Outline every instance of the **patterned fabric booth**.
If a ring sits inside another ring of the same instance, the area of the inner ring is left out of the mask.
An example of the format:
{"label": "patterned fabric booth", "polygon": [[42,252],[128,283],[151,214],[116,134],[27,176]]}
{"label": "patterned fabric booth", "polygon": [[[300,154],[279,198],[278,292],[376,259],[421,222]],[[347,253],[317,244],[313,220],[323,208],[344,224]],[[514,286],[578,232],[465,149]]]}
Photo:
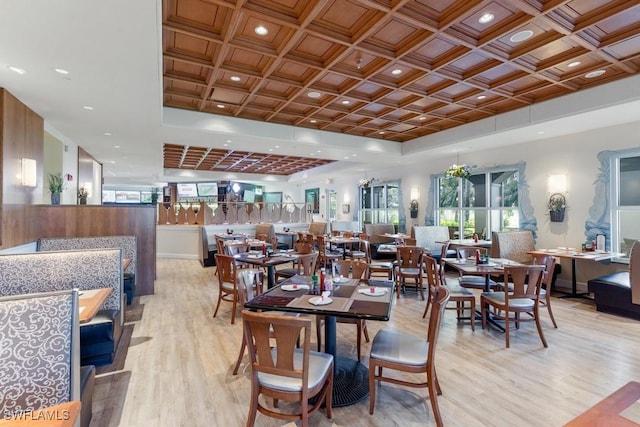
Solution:
{"label": "patterned fabric booth", "polygon": [[107,287],[112,287],[112,292],[92,321],[82,324],[80,328],[80,352],[82,365],[103,365],[112,363],[124,322],[123,299],[122,258],[120,249],[51,252],[40,252],[25,254],[0,255],[0,296],[28,294],[77,288],[82,291]]}
{"label": "patterned fabric booth", "polygon": [[[413,226],[412,231],[413,236],[416,240],[416,246],[421,247],[429,251],[430,256],[438,262],[440,261],[443,244],[438,242],[449,241],[449,230],[447,226]],[[455,256],[455,250],[452,250],[448,255]]]}
{"label": "patterned fabric booth", "polygon": [[[393,224],[365,224],[364,229],[365,233],[368,237],[371,246],[372,258],[377,259],[382,258],[378,254],[378,247],[383,244],[393,243],[395,239],[383,236],[386,234],[395,234],[395,228]],[[386,256],[388,258],[395,258],[395,254]]]}
{"label": "patterned fabric booth", "polygon": [[[82,400],[81,425],[88,426],[91,418],[93,380],[95,373],[93,366],[85,370],[84,375],[80,371],[78,316],[78,290],[72,290],[3,297],[0,298],[0,343],[2,343],[2,363],[0,367],[0,412],[2,419],[74,400]],[[85,377],[85,381],[81,385],[81,376]]]}
{"label": "patterned fabric booth", "polygon": [[490,256],[494,258],[504,258],[524,264],[532,264],[535,257],[527,252],[535,249],[533,234],[531,231],[512,231],[510,232],[492,232],[492,243]]}
{"label": "patterned fabric booth", "polygon": [[137,269],[137,243],[136,236],[129,235],[123,236],[108,236],[80,237],[42,238],[38,240],[37,247],[37,251],[55,251],[70,250],[101,249],[118,248],[122,249],[122,257],[132,260],[124,271],[124,291],[127,297],[127,305],[131,305],[136,294],[135,281],[135,276]]}

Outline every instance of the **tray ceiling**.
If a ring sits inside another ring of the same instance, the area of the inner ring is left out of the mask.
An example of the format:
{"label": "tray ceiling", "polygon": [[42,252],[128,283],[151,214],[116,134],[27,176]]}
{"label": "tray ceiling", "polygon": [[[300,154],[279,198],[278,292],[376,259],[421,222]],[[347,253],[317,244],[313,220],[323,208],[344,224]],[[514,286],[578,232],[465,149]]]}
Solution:
{"label": "tray ceiling", "polygon": [[[164,106],[268,122],[403,142],[636,74],[640,68],[640,6],[636,0],[520,0],[498,1],[460,0],[376,0],[282,1],[164,0],[162,33]],[[306,168],[314,167],[318,159],[301,159]],[[165,167],[176,167],[175,159],[169,162],[165,145]],[[255,33],[260,26],[267,30],[266,36]],[[183,162],[178,168],[192,168]],[[259,153],[242,153],[254,157]]]}

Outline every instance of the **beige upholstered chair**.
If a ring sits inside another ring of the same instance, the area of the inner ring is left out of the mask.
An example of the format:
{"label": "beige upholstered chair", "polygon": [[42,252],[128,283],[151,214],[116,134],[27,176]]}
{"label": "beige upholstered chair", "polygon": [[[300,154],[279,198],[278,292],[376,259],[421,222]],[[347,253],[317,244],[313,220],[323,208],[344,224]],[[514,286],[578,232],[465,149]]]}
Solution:
{"label": "beige upholstered chair", "polygon": [[316,236],[317,235],[323,235],[326,233],[327,227],[327,223],[325,222],[311,222],[309,225],[309,234]]}
{"label": "beige upholstered chair", "polygon": [[217,304],[213,316],[215,319],[222,300],[232,302],[231,324],[234,324],[235,320],[236,308],[238,299],[237,282],[237,273],[235,260],[232,255],[227,255],[215,254],[217,269],[216,273],[218,278],[219,288],[219,292]]}
{"label": "beige upholstered chair", "polygon": [[[434,290],[426,339],[391,329],[381,329],[376,335],[373,340],[369,363],[370,415],[374,412],[376,393],[375,381],[386,381],[391,383],[413,387],[428,387],[433,414],[437,426],[442,426],[443,424],[436,396],[442,394],[435,369],[435,354],[441,322],[444,310],[449,298],[449,292],[445,287],[439,286]],[[383,375],[383,369],[388,370],[396,370],[411,373],[426,373],[426,381],[418,383]]]}
{"label": "beige upholstered chair", "polygon": [[[488,311],[494,316],[504,321],[506,348],[510,347],[510,322],[514,321],[517,329],[521,322],[531,320],[535,321],[539,335],[544,347],[548,347],[539,319],[539,304],[540,290],[545,267],[541,265],[533,265],[531,266],[505,266],[504,273],[504,284],[498,292],[483,292],[481,296],[482,320],[483,330],[486,326]],[[523,319],[519,314],[526,313],[532,316]],[[514,313],[514,317],[510,317],[510,313]]]}
{"label": "beige upholstered chair", "polygon": [[412,229],[413,235],[416,240],[416,245],[425,249],[433,256],[441,253],[442,243],[435,243],[439,242],[449,241],[449,230],[447,226],[414,226]]}
{"label": "beige upholstered chair", "polygon": [[80,400],[80,366],[78,290],[61,291],[10,296],[0,298],[0,343],[2,343],[2,368],[0,372],[0,382],[2,389],[0,396],[0,413],[4,415],[25,415],[26,413],[73,400]]}
{"label": "beige upholstered chair", "polygon": [[[333,355],[311,351],[310,344],[311,318],[276,315],[242,311],[244,332],[247,342],[252,369],[251,378],[251,400],[246,426],[254,426],[257,412],[273,417],[290,421],[301,420],[301,426],[308,427],[308,416],[317,410],[324,403],[328,419],[332,417]],[[300,402],[300,412],[292,414],[274,410],[278,407],[278,400]],[[264,401],[259,395],[273,398],[273,408],[265,406]],[[303,343],[300,349],[295,347],[301,338]],[[315,403],[311,406],[308,399],[316,397]],[[275,340],[275,348],[271,346],[271,339]]]}
{"label": "beige upholstered chair", "polygon": [[492,243],[490,256],[493,258],[505,258],[523,264],[533,264],[534,255],[526,253],[535,249],[533,235],[532,231],[512,231],[510,232],[492,232]]}

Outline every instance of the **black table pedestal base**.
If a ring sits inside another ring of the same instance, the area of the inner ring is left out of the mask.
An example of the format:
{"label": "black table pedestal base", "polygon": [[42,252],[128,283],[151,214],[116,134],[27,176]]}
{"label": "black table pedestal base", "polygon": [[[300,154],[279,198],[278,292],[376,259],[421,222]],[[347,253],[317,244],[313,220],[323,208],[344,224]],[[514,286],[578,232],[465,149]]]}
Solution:
{"label": "black table pedestal base", "polygon": [[[333,393],[332,398],[332,407],[342,407],[351,405],[361,401],[369,396],[368,373],[368,368],[356,360],[343,357],[336,357],[334,360],[335,364]],[[315,398],[310,400],[314,402]]]}

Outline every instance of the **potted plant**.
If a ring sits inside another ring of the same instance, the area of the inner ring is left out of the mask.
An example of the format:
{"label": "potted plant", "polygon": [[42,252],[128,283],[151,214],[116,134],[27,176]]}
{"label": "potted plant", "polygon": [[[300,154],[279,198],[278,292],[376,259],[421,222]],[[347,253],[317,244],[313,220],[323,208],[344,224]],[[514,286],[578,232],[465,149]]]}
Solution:
{"label": "potted plant", "polygon": [[78,191],[79,204],[82,205],[86,205],[87,203],[88,191],[85,187],[81,187]]}
{"label": "potted plant", "polygon": [[550,222],[562,222],[564,219],[564,215],[566,207],[566,200],[565,196],[559,193],[553,193],[549,198],[547,205],[549,211],[550,217]]}
{"label": "potted plant", "polygon": [[465,178],[469,178],[471,175],[471,167],[467,165],[463,164],[461,165],[453,164],[445,171],[445,175],[450,177]]}
{"label": "potted plant", "polygon": [[416,199],[412,199],[410,203],[410,217],[413,218],[417,218],[418,212],[418,202]]}
{"label": "potted plant", "polygon": [[157,187],[152,187],[151,190],[151,203],[154,205],[156,205],[158,201],[159,195],[159,191]]}
{"label": "potted plant", "polygon": [[48,177],[48,188],[51,194],[51,201],[52,205],[60,205],[60,195],[64,188],[64,183],[63,178],[61,173],[50,173]]}

